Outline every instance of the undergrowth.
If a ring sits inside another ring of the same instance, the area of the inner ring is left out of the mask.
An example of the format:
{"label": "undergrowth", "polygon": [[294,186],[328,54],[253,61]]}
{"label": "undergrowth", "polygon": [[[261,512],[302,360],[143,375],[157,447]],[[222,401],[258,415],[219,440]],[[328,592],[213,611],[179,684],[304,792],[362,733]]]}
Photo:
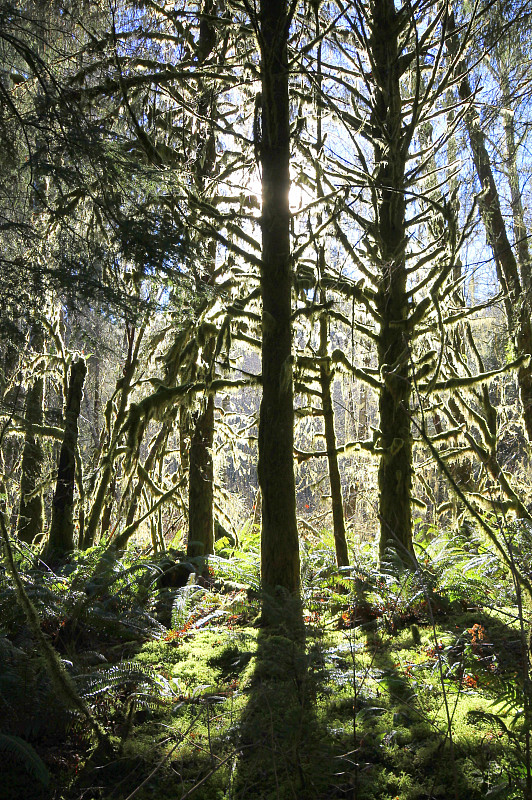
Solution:
{"label": "undergrowth", "polygon": [[[333,798],[420,800],[424,798],[522,798],[526,794],[530,722],[528,710],[528,638],[523,642],[522,622],[529,612],[519,604],[519,589],[483,541],[464,529],[460,537],[425,531],[418,542],[418,566],[408,571],[392,561],[378,570],[372,548],[359,546],[350,568],[337,572],[333,550],[307,541],[302,556],[304,629],[296,633],[281,626],[274,632],[261,628],[259,568],[254,541],[233,553],[223,547],[210,561],[209,578],[201,565],[187,564],[185,574],[174,568],[182,563],[178,552],[152,557],[133,552],[119,558],[101,546],[73,557],[55,573],[42,567],[30,549],[15,551],[16,566],[26,593],[38,613],[40,625],[83,703],[111,743],[112,755],[102,752],[85,717],[60,701],[7,569],[0,567],[0,754],[7,777],[0,785],[0,797],[44,800],[180,798],[247,800]],[[527,533],[519,529],[511,542],[522,569],[528,553]],[[186,585],[171,585],[175,574],[188,576]]]}

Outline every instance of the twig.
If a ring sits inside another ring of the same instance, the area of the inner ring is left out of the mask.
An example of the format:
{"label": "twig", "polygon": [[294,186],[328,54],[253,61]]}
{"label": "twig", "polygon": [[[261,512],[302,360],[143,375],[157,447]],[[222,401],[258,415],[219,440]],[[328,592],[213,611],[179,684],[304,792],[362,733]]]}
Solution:
{"label": "twig", "polygon": [[165,764],[193,727],[203,712],[203,708],[202,708],[195,717],[186,731],[169,751],[165,755],[146,778],[127,796],[125,800],[132,800],[137,794],[146,784]]}
{"label": "twig", "polygon": [[[224,759],[218,764],[194,786],[183,795],[180,800],[185,800],[189,797],[206,781],[219,769],[230,760],[234,756],[237,751],[233,751]],[[130,800],[127,797],[126,800]]]}

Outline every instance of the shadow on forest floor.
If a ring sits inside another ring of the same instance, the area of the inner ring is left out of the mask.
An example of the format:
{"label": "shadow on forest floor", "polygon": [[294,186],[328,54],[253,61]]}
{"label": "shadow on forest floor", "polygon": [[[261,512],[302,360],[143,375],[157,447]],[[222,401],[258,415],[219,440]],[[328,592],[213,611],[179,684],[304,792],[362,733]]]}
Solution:
{"label": "shadow on forest floor", "polygon": [[[333,612],[319,604],[303,621],[300,607],[296,624],[289,625],[286,613],[277,626],[256,628],[252,623],[259,606],[239,586],[223,595],[195,586],[172,593],[172,627],[146,627],[147,616],[140,602],[145,593],[141,580],[130,588],[130,570],[126,565],[117,579],[112,573],[92,594],[80,593],[72,579],[71,595],[41,582],[51,579],[32,575],[31,589],[37,601],[48,600],[43,624],[93,711],[116,745],[116,757],[103,763],[91,757],[92,742],[80,722],[58,707],[56,726],[52,728],[53,689],[27,631],[9,585],[3,591],[5,635],[0,636],[5,652],[0,660],[0,699],[5,716],[0,715],[0,734],[25,737],[50,774],[50,786],[45,789],[31,772],[32,762],[13,756],[0,783],[0,800],[124,800],[131,795],[137,800],[310,800],[465,800],[479,800],[487,795],[508,800],[522,797],[522,714],[512,721],[521,701],[518,631],[504,616],[475,609],[438,618],[436,634],[420,616],[417,626],[388,629],[383,619],[352,628],[353,610],[341,597]],[[512,692],[514,707],[493,714],[493,702]],[[442,670],[453,734],[451,748],[439,666]],[[177,625],[176,598],[182,601],[182,615]],[[68,624],[77,608],[77,626]],[[134,571],[152,580],[150,571]]]}
{"label": "shadow on forest floor", "polygon": [[241,756],[235,781],[233,797],[237,800],[275,800],[324,797],[330,784],[334,761],[330,738],[316,715],[316,698],[323,690],[313,657],[316,653],[307,646],[302,619],[294,626],[280,625],[273,629],[267,628],[259,630],[253,673],[250,685],[247,704],[241,720]]}

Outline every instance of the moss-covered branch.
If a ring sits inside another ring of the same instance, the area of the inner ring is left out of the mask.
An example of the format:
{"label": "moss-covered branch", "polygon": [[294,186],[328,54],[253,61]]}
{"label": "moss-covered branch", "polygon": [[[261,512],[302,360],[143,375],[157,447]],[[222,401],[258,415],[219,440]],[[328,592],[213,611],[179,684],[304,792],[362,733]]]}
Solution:
{"label": "moss-covered branch", "polygon": [[107,752],[112,752],[112,747],[106,733],[92,715],[88,707],[77,691],[71,677],[66,670],[59,656],[41,630],[41,622],[38,614],[25,589],[17,570],[3,513],[0,513],[0,529],[3,541],[3,548],[8,571],[13,581],[18,600],[24,612],[28,625],[38,645],[46,671],[57,695],[66,706],[81,715],[87,722],[91,730],[95,735],[99,743]]}

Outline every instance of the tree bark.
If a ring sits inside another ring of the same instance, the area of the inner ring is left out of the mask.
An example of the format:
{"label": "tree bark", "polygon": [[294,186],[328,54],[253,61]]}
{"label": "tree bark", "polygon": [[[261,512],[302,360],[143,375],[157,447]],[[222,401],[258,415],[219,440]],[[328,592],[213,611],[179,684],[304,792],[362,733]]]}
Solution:
{"label": "tree bark", "polygon": [[[41,480],[44,455],[40,437],[33,432],[33,425],[43,425],[44,383],[43,376],[38,374],[29,388],[26,396],[25,413],[26,430],[22,457],[20,487],[20,501],[18,523],[18,538],[30,545],[38,537],[42,536],[44,525],[44,513],[42,492],[38,491],[38,486]],[[40,323],[35,321],[32,331],[32,346],[35,353],[42,353],[44,345],[44,334]]]}
{"label": "tree bark", "polygon": [[[489,243],[494,256],[499,281],[505,296],[504,304],[509,332],[512,338],[518,354],[532,355],[532,326],[527,298],[522,286],[517,262],[509,238],[501,208],[499,195],[492,168],[485,137],[477,110],[473,102],[473,92],[463,63],[456,67],[464,73],[459,85],[458,93],[461,100],[470,104],[464,118],[474,164],[478,179],[483,191],[480,201],[481,212]],[[528,440],[532,443],[532,363],[519,368],[517,375],[524,423]],[[452,14],[449,25],[450,35],[447,40],[448,50],[453,57],[458,51],[458,41]]]}
{"label": "tree bark", "polygon": [[214,552],[213,490],[214,474],[212,452],[214,429],[214,397],[209,395],[205,401],[205,407],[195,415],[194,425],[189,453],[189,536],[187,544],[187,557],[193,557],[205,556]]}
{"label": "tree bark", "polygon": [[300,585],[300,569],[293,459],[293,434],[294,420],[293,397],[291,308],[292,275],[291,270],[289,192],[290,178],[289,72],[287,53],[287,43],[290,20],[287,0],[262,0],[260,8],[259,33],[261,57],[262,105],[262,135],[258,143],[262,173],[262,258],[261,277],[262,309],[262,377],[263,391],[260,410],[258,474],[262,497],[261,574],[265,599],[278,594],[279,587],[289,594],[298,594]]}
{"label": "tree bark", "polygon": [[412,442],[410,416],[411,383],[410,342],[408,320],[407,274],[405,252],[407,238],[405,219],[405,166],[409,140],[402,127],[402,100],[400,84],[401,73],[398,46],[399,21],[393,0],[376,0],[371,7],[371,35],[369,43],[373,65],[374,97],[371,121],[373,134],[375,167],[375,240],[378,256],[377,310],[381,320],[378,335],[378,363],[382,381],[379,397],[380,433],[378,444],[380,459],[378,478],[380,530],[379,547],[381,562],[390,550],[394,550],[403,561],[408,562],[413,554],[411,504],[412,466]]}
{"label": "tree bark", "polygon": [[[214,439],[214,397],[207,393],[201,401],[199,410],[195,413],[189,453],[189,523],[187,553],[188,557],[208,556],[214,552],[214,470],[212,450]],[[199,97],[198,108],[199,117],[211,121],[200,131],[196,159],[195,180],[197,193],[203,197],[207,179],[216,169],[216,142],[213,125],[216,115],[216,103],[213,91],[202,78],[198,82]],[[216,13],[216,6],[213,0],[205,0],[198,49],[198,59],[202,64],[216,46],[217,38],[216,28],[210,20]],[[207,246],[204,267],[204,277],[199,281],[214,287],[216,262],[216,243],[213,239]],[[203,357],[207,370],[206,382],[212,379],[214,371],[211,361],[214,357],[215,337],[205,344]]]}
{"label": "tree bark", "polygon": [[65,410],[65,422],[64,433],[59,460],[57,481],[52,504],[52,517],[49,538],[46,550],[47,558],[61,558],[67,553],[74,550],[74,534],[73,511],[76,464],[76,451],[78,436],[78,421],[80,413],[84,382],[86,374],[86,365],[82,358],[70,365],[69,384]]}
{"label": "tree bark", "polygon": [[[328,356],[328,322],[325,312],[320,318],[320,349],[319,353],[322,360],[320,364],[320,381],[325,438],[330,486],[333,521],[333,531],[337,566],[342,567],[350,565],[346,537],[341,480],[339,468],[334,420],[334,412],[331,388],[334,376]],[[326,303],[325,293],[322,291],[321,304]]]}
{"label": "tree bark", "polygon": [[[508,180],[510,185],[512,214],[513,220],[514,238],[522,287],[529,295],[532,287],[530,253],[526,226],[524,219],[524,213],[517,160],[517,149],[515,138],[514,116],[511,108],[504,108],[502,113],[505,136]],[[505,103],[509,106],[511,101],[509,97],[505,98]],[[530,297],[528,297],[529,309],[530,313]]]}
{"label": "tree bark", "polygon": [[[329,322],[327,314],[324,310],[319,320],[320,342],[319,350],[320,362],[320,382],[325,441],[327,455],[333,522],[333,530],[337,567],[348,566],[349,561],[345,527],[342,490],[338,461],[333,403],[331,389],[334,378],[334,372],[329,354]],[[320,42],[317,55],[316,96],[315,100],[317,120],[316,152],[321,153],[324,143],[322,121],[322,87],[323,83],[322,64],[322,43]],[[320,277],[324,275],[326,266],[325,245],[319,244],[317,252],[317,261],[318,273]],[[316,171],[316,183],[318,197],[323,200],[324,195],[320,171],[317,166]],[[320,34],[319,15],[319,6],[315,7],[315,32],[317,40]],[[325,307],[327,299],[325,289],[320,290],[320,304]],[[323,222],[322,213],[317,214],[317,223],[320,228]]]}

